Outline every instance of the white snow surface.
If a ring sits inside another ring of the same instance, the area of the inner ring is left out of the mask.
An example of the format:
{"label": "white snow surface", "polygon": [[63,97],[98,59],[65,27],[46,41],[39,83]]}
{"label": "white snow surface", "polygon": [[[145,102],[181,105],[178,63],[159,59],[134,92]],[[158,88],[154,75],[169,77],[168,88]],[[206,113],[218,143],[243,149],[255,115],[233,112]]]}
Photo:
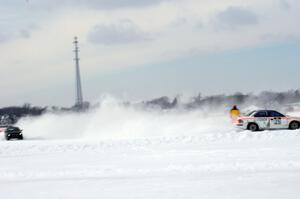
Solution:
{"label": "white snow surface", "polygon": [[236,130],[231,124],[226,112],[222,113],[212,113],[201,111],[160,111],[136,109],[122,106],[109,102],[92,112],[79,114],[47,114],[38,118],[26,118],[18,124],[24,131],[24,141],[5,141],[2,134],[0,144],[0,199],[94,199],[99,198],[112,199],[151,199],[155,198],[164,199],[200,199],[250,199],[257,198],[265,199],[300,198],[300,131],[285,130],[253,132]]}

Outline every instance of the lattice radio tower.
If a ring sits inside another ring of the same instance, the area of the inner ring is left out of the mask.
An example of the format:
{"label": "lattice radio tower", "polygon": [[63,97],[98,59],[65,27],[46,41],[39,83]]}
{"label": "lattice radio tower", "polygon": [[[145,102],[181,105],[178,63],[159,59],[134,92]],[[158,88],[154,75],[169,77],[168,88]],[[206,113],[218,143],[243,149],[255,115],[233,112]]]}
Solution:
{"label": "lattice radio tower", "polygon": [[75,107],[82,108],[83,106],[83,98],[82,93],[81,80],[80,76],[79,59],[79,54],[78,56],[79,51],[78,42],[78,38],[76,37],[74,37],[74,44],[75,48],[74,53],[75,51],[75,56],[74,61],[75,59],[76,75],[76,98]]}

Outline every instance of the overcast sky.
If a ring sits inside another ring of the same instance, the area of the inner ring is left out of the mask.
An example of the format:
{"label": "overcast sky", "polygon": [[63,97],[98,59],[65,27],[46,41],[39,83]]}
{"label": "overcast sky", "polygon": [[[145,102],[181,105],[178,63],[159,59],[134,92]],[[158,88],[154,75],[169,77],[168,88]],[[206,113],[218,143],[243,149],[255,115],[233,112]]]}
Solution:
{"label": "overcast sky", "polygon": [[75,100],[75,74],[72,38],[78,35],[80,50],[80,61],[84,99],[92,101],[104,94],[110,94],[127,99],[147,99],[164,95],[174,96],[178,94],[185,95],[193,95],[200,92],[205,95],[237,92],[258,92],[264,90],[286,90],[300,88],[299,76],[300,72],[300,0],[295,0],[150,0],[0,0],[0,65],[1,95],[0,106],[30,104],[39,105],[57,105],[72,106]]}

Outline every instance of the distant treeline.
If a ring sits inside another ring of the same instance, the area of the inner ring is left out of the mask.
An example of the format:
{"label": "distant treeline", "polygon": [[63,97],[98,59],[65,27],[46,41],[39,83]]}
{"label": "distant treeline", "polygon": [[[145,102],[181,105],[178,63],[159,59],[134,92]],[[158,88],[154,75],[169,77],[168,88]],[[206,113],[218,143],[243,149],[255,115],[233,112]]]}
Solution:
{"label": "distant treeline", "polygon": [[29,104],[24,104],[23,106],[19,106],[5,107],[0,109],[0,125],[4,125],[13,124],[17,122],[21,117],[30,116],[38,116],[42,114],[46,111],[47,108],[45,107],[33,107]]}
{"label": "distant treeline", "polygon": [[[125,103],[126,106],[133,106],[138,105],[146,108],[163,109],[174,109],[179,108],[187,110],[201,109],[212,110],[225,110],[234,105],[244,108],[254,106],[262,108],[282,110],[287,111],[292,109],[298,105],[300,110],[300,90],[290,90],[285,92],[279,92],[265,91],[256,95],[250,93],[246,94],[238,92],[231,95],[221,95],[203,96],[199,94],[191,98],[185,102],[182,102],[179,96],[172,99],[166,96],[143,102],[137,104]],[[83,110],[85,111],[91,109],[99,107],[99,105],[90,106],[87,104],[81,109],[75,106],[68,108],[50,107],[52,108],[31,106],[30,104],[25,104],[21,107],[16,106],[0,108],[0,125],[13,124],[17,122],[21,117],[32,116],[39,116],[47,112],[61,113],[66,112],[77,112]]]}
{"label": "distant treeline", "polygon": [[281,92],[264,91],[257,95],[249,93],[245,94],[238,92],[234,94],[230,95],[221,95],[203,96],[200,94],[191,98],[191,99],[186,102],[180,102],[180,97],[176,97],[172,99],[168,97],[163,97],[159,98],[149,101],[143,102],[144,106],[158,107],[162,109],[170,109],[174,108],[179,107],[186,109],[224,109],[224,107],[229,107],[233,105],[237,105],[241,107],[255,106],[257,107],[269,109],[275,109],[292,108],[291,104],[300,103],[300,90],[289,90],[291,91]]}

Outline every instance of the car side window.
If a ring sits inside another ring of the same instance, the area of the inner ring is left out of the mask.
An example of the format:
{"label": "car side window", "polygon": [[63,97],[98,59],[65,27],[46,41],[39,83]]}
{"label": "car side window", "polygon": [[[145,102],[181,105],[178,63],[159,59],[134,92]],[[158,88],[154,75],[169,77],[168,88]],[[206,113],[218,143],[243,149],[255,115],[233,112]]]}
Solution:
{"label": "car side window", "polygon": [[257,112],[254,116],[255,117],[267,117],[267,112],[263,111],[261,111]]}
{"label": "car side window", "polygon": [[284,117],[284,115],[276,111],[268,111],[268,116],[271,117]]}

